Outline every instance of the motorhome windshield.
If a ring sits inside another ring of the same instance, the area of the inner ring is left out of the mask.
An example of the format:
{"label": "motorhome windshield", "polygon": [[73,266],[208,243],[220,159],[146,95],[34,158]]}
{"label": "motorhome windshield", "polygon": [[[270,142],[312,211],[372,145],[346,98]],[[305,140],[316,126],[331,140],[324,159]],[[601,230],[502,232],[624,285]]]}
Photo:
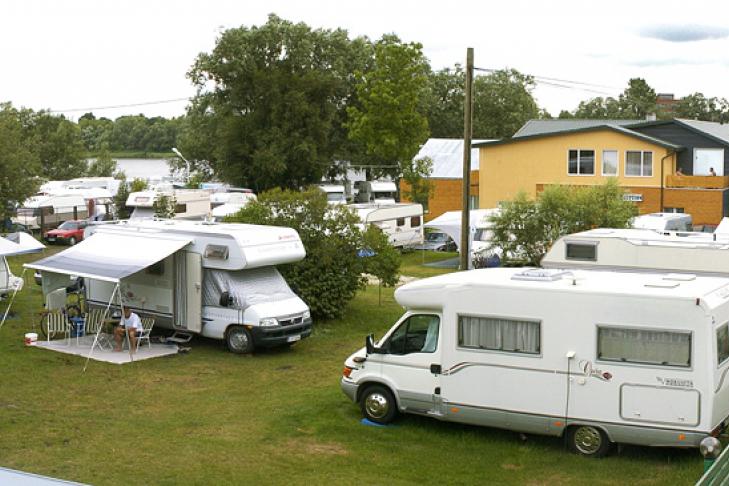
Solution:
{"label": "motorhome windshield", "polygon": [[234,271],[205,269],[203,280],[203,305],[219,306],[222,294],[227,291],[233,300],[232,307],[244,309],[252,305],[286,300],[296,296],[275,267],[264,267],[260,268]]}

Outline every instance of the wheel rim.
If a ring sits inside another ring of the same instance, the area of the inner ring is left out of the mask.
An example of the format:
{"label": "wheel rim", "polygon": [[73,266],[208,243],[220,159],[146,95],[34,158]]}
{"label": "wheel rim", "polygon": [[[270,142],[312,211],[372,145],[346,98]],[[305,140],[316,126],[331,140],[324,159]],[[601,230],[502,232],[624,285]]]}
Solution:
{"label": "wheel rim", "polygon": [[229,337],[229,341],[231,348],[238,351],[245,350],[248,346],[249,342],[248,335],[244,331],[240,330],[235,330],[230,333]]}
{"label": "wheel rim", "polygon": [[577,429],[574,435],[574,443],[577,450],[584,454],[589,455],[596,453],[601,447],[603,439],[600,431],[593,427],[582,426]]}
{"label": "wheel rim", "polygon": [[387,399],[383,394],[379,393],[373,393],[368,395],[365,402],[365,407],[368,415],[374,418],[379,419],[383,418],[388,412],[390,407],[389,403]]}

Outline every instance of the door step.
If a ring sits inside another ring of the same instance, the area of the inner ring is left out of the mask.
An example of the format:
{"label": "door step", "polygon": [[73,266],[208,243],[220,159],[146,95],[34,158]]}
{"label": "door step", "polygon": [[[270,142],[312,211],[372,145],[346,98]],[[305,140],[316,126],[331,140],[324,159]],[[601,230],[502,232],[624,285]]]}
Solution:
{"label": "door step", "polygon": [[190,342],[193,336],[192,334],[183,332],[175,331],[172,336],[166,337],[163,342],[170,342],[178,344],[184,344]]}

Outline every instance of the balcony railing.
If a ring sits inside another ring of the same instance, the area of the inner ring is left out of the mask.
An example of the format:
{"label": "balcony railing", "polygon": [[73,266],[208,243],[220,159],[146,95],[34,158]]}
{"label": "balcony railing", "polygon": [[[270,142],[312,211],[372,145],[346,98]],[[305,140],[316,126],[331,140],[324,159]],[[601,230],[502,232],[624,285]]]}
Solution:
{"label": "balcony railing", "polygon": [[729,176],[700,176],[678,175],[668,175],[666,178],[666,187],[687,188],[698,188],[721,189],[729,187]]}

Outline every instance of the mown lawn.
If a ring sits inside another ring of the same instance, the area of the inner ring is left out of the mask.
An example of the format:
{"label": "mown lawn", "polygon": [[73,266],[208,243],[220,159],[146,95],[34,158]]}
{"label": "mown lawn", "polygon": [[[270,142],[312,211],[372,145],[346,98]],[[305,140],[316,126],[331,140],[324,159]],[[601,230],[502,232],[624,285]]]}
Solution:
{"label": "mown lawn", "polygon": [[455,270],[452,268],[437,268],[425,266],[423,264],[456,258],[458,257],[458,252],[438,252],[430,251],[414,250],[406,252],[401,255],[401,264],[400,271],[402,275],[419,277],[423,278],[448,273]]}
{"label": "mown lawn", "polygon": [[[0,466],[94,484],[494,484],[642,484],[692,484],[701,475],[702,461],[698,452],[627,447],[603,460],[584,459],[567,452],[558,438],[530,437],[524,443],[512,432],[450,424],[413,416],[400,417],[395,426],[385,428],[362,426],[360,412],[338,389],[343,360],[363,343],[366,333],[382,334],[402,311],[392,298],[392,289],[383,289],[383,304],[379,307],[376,286],[358,295],[339,320],[317,324],[314,335],[290,349],[237,356],[225,351],[219,341],[193,339],[190,353],[120,366],[92,361],[86,373],[82,373],[83,359],[23,346],[22,335],[30,330],[41,301],[40,289],[28,277],[26,287],[16,301],[17,316],[0,329]],[[17,269],[21,260],[15,258],[12,266]]]}

